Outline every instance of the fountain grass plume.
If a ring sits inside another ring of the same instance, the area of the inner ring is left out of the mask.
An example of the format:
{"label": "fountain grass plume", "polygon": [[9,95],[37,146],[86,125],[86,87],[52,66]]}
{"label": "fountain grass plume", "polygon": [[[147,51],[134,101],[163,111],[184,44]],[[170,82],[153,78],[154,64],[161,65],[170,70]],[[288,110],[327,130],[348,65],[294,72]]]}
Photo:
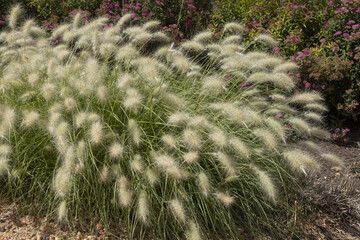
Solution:
{"label": "fountain grass plume", "polygon": [[[130,238],[144,239],[148,232],[158,239],[179,239],[185,236],[189,239],[212,238],[214,230],[224,238],[240,239],[239,227],[255,233],[259,229],[279,229],[274,223],[278,213],[283,214],[289,207],[287,196],[299,190],[297,180],[303,174],[320,167],[316,155],[293,147],[298,143],[309,141],[313,138],[328,138],[329,133],[321,127],[320,116],[326,110],[321,95],[308,92],[293,95],[294,82],[290,75],[297,67],[280,58],[260,51],[250,51],[247,43],[242,43],[243,24],[226,23],[222,36],[218,37],[207,31],[201,32],[188,41],[181,44],[170,43],[168,33],[160,30],[158,21],[135,25],[130,14],[123,15],[115,26],[104,28],[108,18],[99,18],[83,25],[79,23],[82,15],[76,15],[72,23],[60,25],[47,37],[33,19],[20,26],[19,9],[14,9],[14,19],[1,35],[0,85],[0,183],[3,187],[0,194],[32,203],[40,210],[48,210],[47,215],[57,213],[59,222],[69,223],[76,217],[86,216],[103,222],[107,225],[120,224],[126,228]],[[272,44],[266,35],[256,39]],[[331,163],[335,158],[323,155]],[[279,113],[283,114],[281,118],[274,118]]]}

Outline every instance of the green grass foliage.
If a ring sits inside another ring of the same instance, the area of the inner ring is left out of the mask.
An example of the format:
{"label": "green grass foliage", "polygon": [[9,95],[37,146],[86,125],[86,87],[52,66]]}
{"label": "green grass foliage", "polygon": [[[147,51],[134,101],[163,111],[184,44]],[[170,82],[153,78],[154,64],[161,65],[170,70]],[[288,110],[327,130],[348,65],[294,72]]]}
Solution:
{"label": "green grass foliage", "polygon": [[[0,172],[1,196],[32,203],[40,211],[56,216],[62,224],[77,219],[99,220],[109,225],[125,227],[130,237],[175,239],[185,235],[189,239],[211,238],[215,233],[227,238],[240,238],[239,226],[256,232],[261,226],[271,232],[277,227],[273,216],[287,209],[288,194],[297,190],[296,178],[319,168],[318,157],[293,145],[301,140],[312,138],[328,139],[329,133],[321,128],[322,114],[327,109],[321,105],[322,98],[319,94],[308,92],[293,94],[294,83],[287,73],[296,69],[296,65],[269,54],[247,50],[247,45],[241,42],[242,25],[231,23],[225,24],[221,38],[216,40],[211,32],[202,32],[178,46],[172,43],[155,20],[141,25],[133,25],[130,15],[124,15],[113,27],[104,28],[107,18],[99,18],[81,26],[81,15],[77,14],[71,23],[63,23],[49,35],[32,20],[20,23],[21,7],[14,7],[11,12],[7,29],[0,33]],[[255,41],[273,45],[277,43],[268,35],[261,35]]]}

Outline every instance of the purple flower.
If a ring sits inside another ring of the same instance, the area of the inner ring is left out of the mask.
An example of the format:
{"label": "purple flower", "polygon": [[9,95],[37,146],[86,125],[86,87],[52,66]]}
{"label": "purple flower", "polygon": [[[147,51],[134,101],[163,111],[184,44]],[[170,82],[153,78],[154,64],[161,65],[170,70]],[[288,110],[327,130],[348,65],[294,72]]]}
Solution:
{"label": "purple flower", "polygon": [[348,33],[344,33],[346,34],[343,34],[343,37],[347,38],[351,38],[351,37]]}
{"label": "purple flower", "polygon": [[346,23],[349,25],[351,25],[355,23],[355,21],[353,20],[351,20]]}
{"label": "purple flower", "polygon": [[3,25],[5,22],[1,20],[0,21],[0,25]]}
{"label": "purple flower", "polygon": [[351,89],[349,89],[345,91],[347,93],[345,94],[349,94],[348,95],[352,93],[353,90]]}
{"label": "purple flower", "polygon": [[329,6],[333,6],[335,4],[331,1],[329,2],[328,3]]}
{"label": "purple flower", "polygon": [[304,49],[303,53],[304,51],[304,54],[308,55],[306,54],[309,54],[309,50],[307,49],[308,48]]}
{"label": "purple flower", "polygon": [[169,29],[167,28],[169,27],[165,26],[161,29],[164,30]]}
{"label": "purple flower", "polygon": [[299,7],[300,6],[294,5],[293,4],[293,9],[298,9]]}
{"label": "purple flower", "polygon": [[360,8],[358,8],[354,11],[357,13],[360,13]]}
{"label": "purple flower", "polygon": [[352,29],[358,29],[360,26],[360,24],[355,24],[357,25],[352,25]]}
{"label": "purple flower", "polygon": [[350,130],[351,129],[347,128],[346,127],[345,132],[349,132]]}
{"label": "purple flower", "polygon": [[340,31],[338,31],[334,33],[334,36],[337,36],[342,34],[342,32]]}
{"label": "purple flower", "polygon": [[308,81],[307,83],[306,81],[305,86],[306,89],[311,87],[311,85]]}
{"label": "purple flower", "polygon": [[283,118],[283,114],[282,113],[278,113],[274,116],[277,118]]}
{"label": "purple flower", "polygon": [[320,42],[323,43],[327,40],[324,39],[321,39]]}
{"label": "purple flower", "polygon": [[227,79],[232,79],[232,76],[227,74],[228,75],[223,76]]}
{"label": "purple flower", "polygon": [[337,127],[334,131],[335,134],[339,134],[340,133],[340,129],[338,128]]}
{"label": "purple flower", "polygon": [[280,53],[280,48],[279,47],[275,47],[273,48],[274,52],[279,53]]}

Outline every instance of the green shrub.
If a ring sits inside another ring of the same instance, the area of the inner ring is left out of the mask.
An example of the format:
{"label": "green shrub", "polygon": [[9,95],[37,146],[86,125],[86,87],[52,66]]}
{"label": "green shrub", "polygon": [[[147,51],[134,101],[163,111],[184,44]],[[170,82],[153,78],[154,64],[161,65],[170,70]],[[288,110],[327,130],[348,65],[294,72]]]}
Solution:
{"label": "green shrub", "polygon": [[359,68],[359,41],[360,31],[359,25],[360,5],[358,0],[328,1],[307,1],[303,0],[291,1],[241,1],[223,0],[218,2],[217,8],[212,15],[212,21],[215,28],[222,26],[224,22],[236,20],[246,24],[244,35],[245,41],[250,41],[262,33],[271,33],[280,41],[280,45],[272,50],[294,61],[300,65],[300,74],[297,88],[302,89],[308,88],[323,93],[329,106],[331,117],[337,119],[335,127],[339,127],[342,118],[352,119],[356,120],[360,113],[359,100],[360,94],[358,76],[360,75]]}
{"label": "green shrub", "polygon": [[[75,218],[99,220],[107,224],[126,227],[130,237],[175,239],[185,233],[188,239],[213,238],[215,233],[226,238],[240,238],[239,226],[253,232],[264,229],[268,232],[280,234],[284,226],[275,220],[280,213],[285,217],[289,198],[300,189],[297,181],[303,173],[308,174],[319,168],[318,157],[295,145],[298,141],[312,138],[329,139],[329,133],[321,128],[322,113],[327,109],[321,105],[322,98],[319,94],[308,92],[292,94],[295,84],[288,73],[296,69],[295,65],[275,56],[256,51],[247,51],[248,45],[238,40],[244,27],[233,22],[225,25],[223,34],[217,41],[211,32],[202,32],[178,46],[170,43],[170,39],[161,29],[159,22],[151,21],[141,25],[134,24],[130,14],[124,15],[115,25],[105,29],[108,19],[100,18],[81,26],[81,15],[77,13],[71,23],[65,23],[55,29],[50,36],[30,19],[19,26],[18,18],[22,15],[19,7],[12,9],[8,30],[0,33],[0,156],[1,196],[32,203],[38,209],[57,216],[60,222],[70,221]],[[258,36],[255,41],[275,45],[274,40],[268,35]]]}

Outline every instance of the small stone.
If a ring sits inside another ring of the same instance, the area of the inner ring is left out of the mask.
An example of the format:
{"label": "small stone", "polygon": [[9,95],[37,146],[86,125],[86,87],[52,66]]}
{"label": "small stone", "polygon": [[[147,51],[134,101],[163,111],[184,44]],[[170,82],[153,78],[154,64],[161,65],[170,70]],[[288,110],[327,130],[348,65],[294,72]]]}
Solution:
{"label": "small stone", "polygon": [[76,239],[78,240],[82,240],[83,238],[81,233],[79,231],[76,236]]}
{"label": "small stone", "polygon": [[40,233],[39,232],[36,236],[36,240],[42,240],[43,238],[42,234]]}
{"label": "small stone", "polygon": [[340,171],[343,169],[341,167],[337,166],[330,168],[335,171]]}
{"label": "small stone", "polygon": [[103,227],[101,223],[97,223],[99,224],[96,224],[96,229],[97,231],[101,231],[103,228]]}
{"label": "small stone", "polygon": [[338,176],[341,174],[337,172],[337,173],[334,174]]}

